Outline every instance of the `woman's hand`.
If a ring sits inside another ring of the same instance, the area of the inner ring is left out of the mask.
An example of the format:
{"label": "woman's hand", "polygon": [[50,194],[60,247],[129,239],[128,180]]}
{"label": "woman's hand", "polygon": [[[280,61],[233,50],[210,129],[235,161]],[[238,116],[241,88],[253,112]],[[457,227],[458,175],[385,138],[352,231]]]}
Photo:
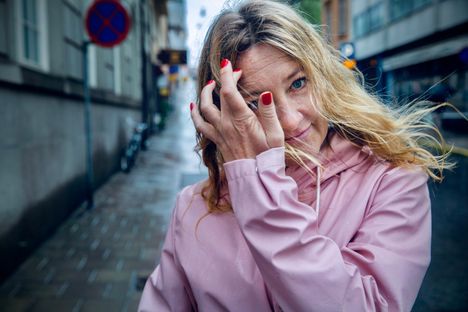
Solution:
{"label": "woman's hand", "polygon": [[[283,146],[284,142],[284,133],[277,117],[271,92],[264,92],[259,96],[257,115],[249,108],[237,88],[237,83],[242,74],[240,70],[233,72],[231,64],[226,58],[221,64],[220,82],[221,86],[220,93],[221,109],[217,108],[213,103],[212,93],[216,85],[214,81],[210,81],[203,89],[201,95],[201,101],[199,111],[191,102],[191,115],[196,129],[216,144],[226,162],[238,159],[254,158],[259,154],[271,148]],[[200,115],[201,110],[206,121]]]}

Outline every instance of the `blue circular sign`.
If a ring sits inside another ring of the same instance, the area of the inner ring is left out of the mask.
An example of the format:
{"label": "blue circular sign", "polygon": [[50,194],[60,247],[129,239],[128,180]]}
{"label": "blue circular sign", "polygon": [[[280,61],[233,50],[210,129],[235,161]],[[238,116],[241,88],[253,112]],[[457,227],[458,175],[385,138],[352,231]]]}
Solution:
{"label": "blue circular sign", "polygon": [[87,33],[93,43],[105,47],[112,47],[122,42],[128,34],[130,27],[130,18],[126,10],[118,0],[97,0],[92,3],[87,12],[85,22]]}

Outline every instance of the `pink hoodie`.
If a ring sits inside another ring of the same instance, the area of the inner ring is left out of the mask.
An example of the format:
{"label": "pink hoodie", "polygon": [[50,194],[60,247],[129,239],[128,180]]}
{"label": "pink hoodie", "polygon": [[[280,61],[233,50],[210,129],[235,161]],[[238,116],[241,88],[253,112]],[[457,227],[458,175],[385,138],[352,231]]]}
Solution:
{"label": "pink hoodie", "polygon": [[371,311],[410,311],[430,261],[431,221],[427,177],[422,171],[390,167],[387,163],[377,160],[367,148],[358,148],[335,133],[331,136],[330,147],[321,153],[332,156],[322,160],[323,167],[314,176],[299,167],[285,170],[284,148],[275,148],[258,155],[256,159],[242,159],[225,164],[231,202],[234,213],[212,214],[202,218],[208,209],[200,195],[201,183],[186,188],[179,194],[167,234],[160,263],[147,281],[139,306],[139,311]]}

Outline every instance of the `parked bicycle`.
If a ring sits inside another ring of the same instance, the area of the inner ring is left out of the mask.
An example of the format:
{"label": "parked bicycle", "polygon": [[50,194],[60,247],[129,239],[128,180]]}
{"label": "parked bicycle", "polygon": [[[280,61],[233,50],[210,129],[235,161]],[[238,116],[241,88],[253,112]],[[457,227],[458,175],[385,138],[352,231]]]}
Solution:
{"label": "parked bicycle", "polygon": [[144,123],[140,123],[135,126],[131,139],[127,146],[122,152],[120,159],[120,167],[123,172],[129,173],[135,164],[138,154],[141,149],[146,142],[143,142],[144,132],[147,131],[148,126]]}

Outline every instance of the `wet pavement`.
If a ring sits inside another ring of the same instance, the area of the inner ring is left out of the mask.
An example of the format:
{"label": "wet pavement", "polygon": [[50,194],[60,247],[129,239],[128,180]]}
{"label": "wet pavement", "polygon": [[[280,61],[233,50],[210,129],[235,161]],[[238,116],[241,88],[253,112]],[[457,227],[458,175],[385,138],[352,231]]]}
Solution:
{"label": "wet pavement", "polygon": [[449,311],[468,311],[468,180],[468,157],[454,153],[450,160],[457,162],[457,168],[452,171],[447,171],[443,184],[429,183],[432,205],[432,256],[431,263],[412,312]]}
{"label": "wet pavement", "polygon": [[171,213],[177,192],[183,186],[206,177],[206,171],[201,168],[199,159],[193,151],[195,141],[194,128],[189,115],[190,96],[194,95],[193,84],[188,83],[183,86],[172,100],[175,106],[175,112],[169,117],[166,130],[150,138],[148,150],[140,153],[136,165],[129,174],[117,173],[95,193],[95,208],[87,211],[85,207],[80,208],[39,248],[22,264],[16,272],[0,286],[0,311],[136,311],[144,282],[158,261],[166,229],[166,225]]}
{"label": "wet pavement", "polygon": [[[130,174],[117,173],[95,193],[95,210],[80,208],[57,230],[55,234],[28,258],[11,277],[0,286],[0,311],[136,311],[142,288],[147,277],[151,273],[159,259],[167,223],[178,191],[184,186],[205,178],[206,174],[193,150],[195,142],[193,125],[190,119],[188,105],[194,93],[194,85],[189,82],[180,89],[173,100],[175,111],[170,117],[165,131],[150,138],[148,150],[140,154],[135,167]],[[459,153],[453,156],[459,165],[457,169],[447,175],[445,182],[439,185],[431,184],[433,220],[433,254],[431,266],[422,287],[413,311],[466,311],[468,306],[468,255],[466,247],[468,243],[468,191],[468,158]],[[464,136],[449,140],[461,147],[466,154],[468,140]]]}

